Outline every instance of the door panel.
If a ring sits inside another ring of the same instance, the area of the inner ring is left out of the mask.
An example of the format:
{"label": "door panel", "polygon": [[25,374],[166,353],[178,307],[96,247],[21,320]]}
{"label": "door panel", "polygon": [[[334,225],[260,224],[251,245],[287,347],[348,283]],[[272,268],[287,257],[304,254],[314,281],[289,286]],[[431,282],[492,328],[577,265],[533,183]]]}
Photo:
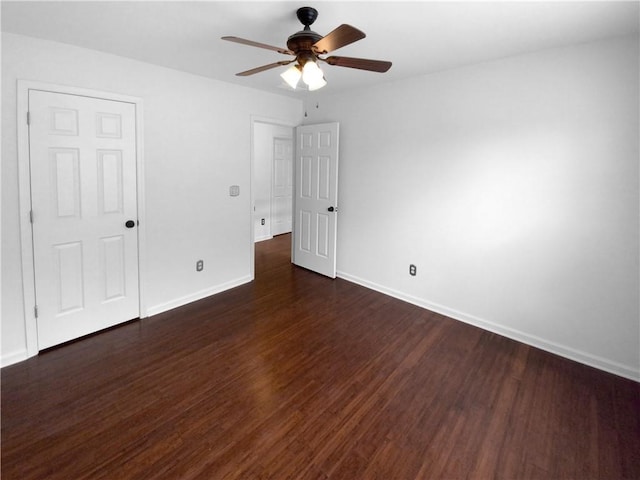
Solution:
{"label": "door panel", "polygon": [[138,263],[138,244],[137,229],[124,227],[127,220],[137,220],[135,119],[135,106],[129,103],[30,89],[29,96],[30,125],[29,136],[33,220],[33,238],[38,340],[39,350],[139,317]]}
{"label": "door panel", "polygon": [[328,214],[322,213],[318,213],[316,219],[317,217],[317,250],[316,254],[321,257],[328,258],[329,252],[330,241],[329,240],[329,235],[331,228],[330,224],[331,220]]}
{"label": "door panel", "polygon": [[54,199],[57,209],[57,215],[59,218],[66,217],[79,217],[80,213],[80,186],[79,163],[79,153],[77,149],[57,149],[53,148],[49,151],[51,170],[51,174],[53,177]]}
{"label": "door panel", "polygon": [[330,200],[331,191],[331,158],[324,155],[318,156],[318,191],[317,198],[323,200]]}
{"label": "door panel", "polygon": [[125,284],[126,286],[125,244],[125,239],[123,235],[120,235],[112,237],[100,239],[100,246],[102,263],[101,268],[103,275],[104,294],[100,300],[104,301],[119,299],[125,297],[126,293]]}
{"label": "door panel", "polygon": [[297,127],[296,166],[296,176],[295,213],[293,260],[295,264],[333,278],[336,276],[336,260],[338,180],[338,123],[325,124]]}
{"label": "door panel", "polygon": [[59,294],[56,311],[57,315],[84,309],[84,300],[83,263],[82,246],[81,242],[66,243],[68,244],[53,245],[53,253],[56,268],[54,282],[59,288]]}
{"label": "door panel", "polygon": [[97,152],[98,156],[98,184],[99,214],[123,213],[123,177],[122,152],[115,150],[102,150]]}

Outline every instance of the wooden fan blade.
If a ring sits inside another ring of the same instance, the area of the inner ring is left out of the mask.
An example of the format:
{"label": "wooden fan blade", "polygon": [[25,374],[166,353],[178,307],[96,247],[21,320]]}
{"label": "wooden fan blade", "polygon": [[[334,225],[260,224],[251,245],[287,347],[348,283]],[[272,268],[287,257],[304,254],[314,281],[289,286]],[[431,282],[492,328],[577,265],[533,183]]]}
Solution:
{"label": "wooden fan blade", "polygon": [[388,61],[375,60],[337,56],[332,56],[322,60],[331,65],[353,68],[383,73],[389,70],[392,65],[392,63]]}
{"label": "wooden fan blade", "polygon": [[281,66],[287,65],[295,61],[295,59],[288,61],[281,61],[259,67],[254,68],[243,72],[237,73],[236,76],[247,76],[251,75],[274,68]]}
{"label": "wooden fan blade", "polygon": [[312,46],[316,54],[325,54],[345,46],[366,37],[365,33],[347,24],[342,24],[318,41]]}
{"label": "wooden fan blade", "polygon": [[250,46],[262,48],[275,51],[283,54],[294,55],[294,53],[286,48],[282,48],[262,43],[256,42],[238,37],[232,36],[225,36],[220,39]]}

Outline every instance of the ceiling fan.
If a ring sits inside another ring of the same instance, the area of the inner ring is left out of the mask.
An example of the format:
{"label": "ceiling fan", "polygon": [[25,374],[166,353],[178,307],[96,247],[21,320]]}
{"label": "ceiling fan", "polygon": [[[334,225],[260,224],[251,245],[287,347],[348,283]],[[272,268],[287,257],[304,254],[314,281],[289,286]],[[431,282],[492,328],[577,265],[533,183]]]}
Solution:
{"label": "ceiling fan", "polygon": [[320,61],[333,65],[377,72],[387,72],[393,63],[386,61],[338,56],[323,57],[328,53],[362,39],[366,36],[363,32],[347,24],[342,24],[324,37],[309,28],[314,23],[318,15],[317,10],[311,7],[300,7],[296,13],[298,20],[304,25],[304,29],[288,37],[286,49],[233,36],[223,36],[223,40],[275,51],[282,54],[295,56],[293,60],[284,60],[254,68],[235,74],[239,76],[248,76],[274,68],[288,65],[297,62],[280,75],[294,90],[301,78],[310,90],[316,90],[326,85],[326,80],[323,73],[316,63]]}

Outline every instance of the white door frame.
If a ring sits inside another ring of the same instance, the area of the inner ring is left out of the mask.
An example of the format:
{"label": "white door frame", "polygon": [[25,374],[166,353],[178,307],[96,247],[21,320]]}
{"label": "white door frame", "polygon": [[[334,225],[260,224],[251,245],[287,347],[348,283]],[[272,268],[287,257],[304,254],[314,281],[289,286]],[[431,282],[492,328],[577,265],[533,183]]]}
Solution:
{"label": "white door frame", "polygon": [[22,281],[27,357],[32,357],[38,353],[37,324],[34,308],[36,304],[32,229],[30,213],[31,209],[31,186],[29,144],[29,131],[27,121],[29,90],[40,90],[49,92],[82,96],[129,103],[134,104],[136,120],[136,153],[138,220],[140,224],[138,228],[138,267],[139,311],[140,318],[146,317],[147,313],[143,291],[146,260],[146,231],[144,195],[143,128],[143,102],[140,98],[70,86],[25,80],[17,80],[17,144],[19,183],[19,204],[21,247]]}
{"label": "white door frame", "polygon": [[255,280],[255,247],[254,210],[254,173],[255,169],[254,138],[254,124],[259,123],[268,124],[276,126],[291,128],[292,130],[293,147],[295,150],[295,134],[294,130],[297,124],[289,122],[285,120],[255,115],[251,115],[251,129],[250,136],[251,140],[250,165],[250,185],[251,185],[249,213],[250,231],[250,279]]}

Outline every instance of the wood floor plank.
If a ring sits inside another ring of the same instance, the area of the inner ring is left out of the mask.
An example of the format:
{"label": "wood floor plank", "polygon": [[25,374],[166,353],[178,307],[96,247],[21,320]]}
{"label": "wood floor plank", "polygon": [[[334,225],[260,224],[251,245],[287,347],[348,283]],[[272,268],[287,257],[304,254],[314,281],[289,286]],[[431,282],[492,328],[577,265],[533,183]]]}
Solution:
{"label": "wood floor plank", "polygon": [[256,281],[163,314],[123,325],[45,352],[22,363],[2,369],[1,473],[3,479],[243,479],[475,479],[640,479],[640,386],[636,383],[558,357],[338,279],[332,280],[291,265],[289,234],[256,245]]}

